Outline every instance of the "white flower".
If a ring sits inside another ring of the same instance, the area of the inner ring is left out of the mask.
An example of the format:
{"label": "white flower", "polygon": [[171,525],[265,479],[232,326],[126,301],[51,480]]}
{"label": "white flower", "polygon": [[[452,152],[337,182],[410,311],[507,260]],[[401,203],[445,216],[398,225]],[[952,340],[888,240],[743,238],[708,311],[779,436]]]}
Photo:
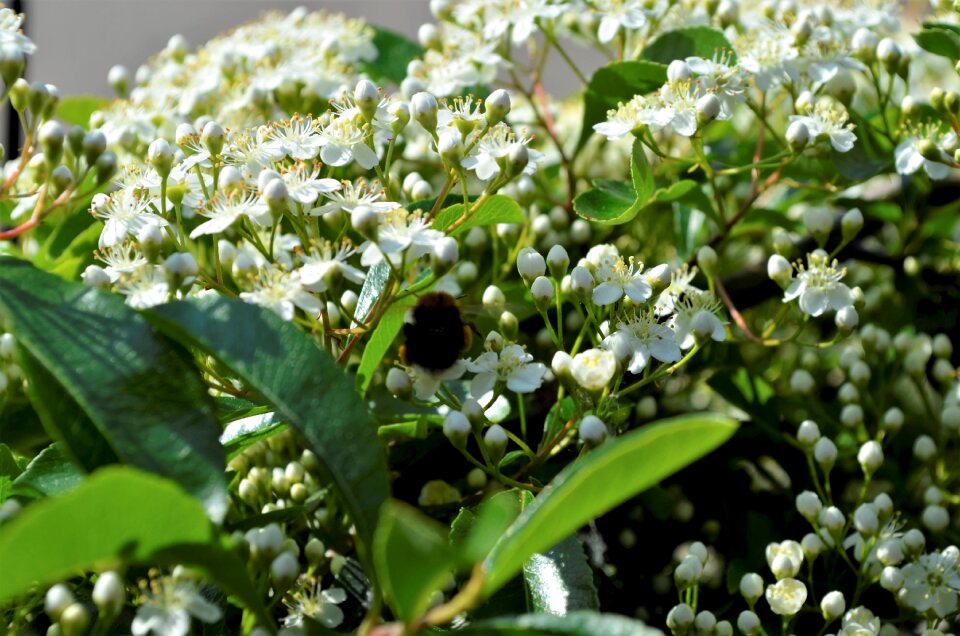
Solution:
{"label": "white flower", "polygon": [[363,271],[347,263],[347,259],[356,252],[349,243],[345,243],[335,250],[332,243],[326,242],[319,249],[310,251],[302,256],[303,265],[297,270],[302,284],[307,290],[315,292],[322,292],[327,290],[329,281],[337,276],[342,275],[350,281],[358,284],[363,283],[365,276]]}
{"label": "white flower", "polygon": [[323,196],[331,201],[313,208],[308,212],[315,216],[341,211],[348,213],[352,212],[357,205],[366,205],[381,213],[387,212],[401,207],[399,203],[386,201],[379,201],[385,194],[379,183],[375,181],[370,184],[361,179],[355,183],[344,181],[340,190],[323,192]]}
{"label": "white flower", "polygon": [[146,258],[136,247],[132,242],[124,242],[98,251],[97,258],[106,264],[104,268],[111,282],[116,282],[123,274],[130,274],[149,263]]}
{"label": "white flower", "polygon": [[922,614],[932,609],[938,617],[943,618],[957,611],[960,588],[960,568],[957,557],[952,553],[944,551],[920,555],[916,561],[905,566],[901,569],[904,579],[904,584],[898,594],[900,600],[918,612]]}
{"label": "white flower", "polygon": [[615,109],[607,112],[607,121],[593,125],[595,131],[611,140],[619,139],[625,136],[641,125],[648,127],[650,131],[657,132],[671,123],[675,114],[672,108],[657,96],[649,96],[638,95],[626,103],[622,103]]}
{"label": "white flower", "polygon": [[287,187],[290,198],[299,203],[306,205],[310,205],[314,203],[321,193],[326,194],[340,189],[341,183],[334,179],[326,178],[322,179],[318,178],[320,172],[318,167],[309,172],[307,163],[299,163],[283,174],[282,178]]}
{"label": "white flower", "polygon": [[193,581],[165,578],[153,582],[151,593],[147,595],[139,607],[131,625],[131,631],[134,636],[144,636],[148,634],[159,636],[184,636],[190,632],[191,619],[196,618],[207,623],[218,622],[222,616],[220,608],[208,601],[200,594],[197,584]]}
{"label": "white flower", "polygon": [[799,55],[794,36],[789,29],[774,25],[766,25],[762,28],[748,32],[739,38],[735,44],[738,54],[740,67],[752,74],[757,87],[764,91],[785,84],[791,84],[796,80],[792,62]]}
{"label": "white flower", "polygon": [[126,297],[126,304],[136,309],[144,309],[168,302],[170,290],[163,267],[148,265],[138,269],[130,274],[120,278],[116,291]]}
{"label": "white flower", "polygon": [[[699,289],[693,286],[692,282],[696,275],[697,269],[684,264],[678,269],[670,272],[670,282],[657,298],[654,305],[655,314],[660,318],[674,313],[680,300],[687,295],[694,295],[704,293]],[[657,267],[650,271],[651,275]]]}
{"label": "white flower", "polygon": [[798,267],[798,272],[796,277],[785,290],[783,302],[789,302],[799,297],[799,304],[802,311],[814,317],[819,316],[828,309],[835,311],[853,305],[853,298],[850,288],[840,281],[846,274],[846,269],[839,269],[836,259],[831,263],[827,255],[819,251],[809,253],[805,269],[801,263]]}
{"label": "white flower", "polygon": [[[478,179],[488,181],[501,173],[501,163],[505,162],[507,157],[516,146],[528,144],[532,138],[514,133],[509,127],[503,124],[498,124],[484,135],[476,144],[470,155],[461,161],[461,165],[468,170],[474,170]],[[523,170],[523,174],[533,175],[543,159],[542,153],[528,148],[529,161]]]}
{"label": "white flower", "polygon": [[355,160],[363,168],[369,170],[378,164],[379,160],[375,152],[365,141],[365,133],[357,124],[353,118],[341,115],[335,117],[325,126],[320,130],[320,142],[322,146],[320,156],[324,164],[332,166],[341,166],[346,165]]}
{"label": "white flower", "polygon": [[805,124],[812,137],[829,139],[832,146],[837,152],[847,152],[853,148],[857,138],[853,131],[854,125],[848,123],[849,117],[844,107],[838,102],[827,99],[819,99],[816,104],[813,111],[810,115],[793,115],[789,117],[789,122],[799,121]]}
{"label": "white flower", "polygon": [[433,253],[435,245],[445,235],[441,231],[432,229],[427,221],[419,214],[411,214],[406,209],[398,208],[381,216],[381,221],[378,231],[378,242],[365,244],[361,258],[361,264],[365,266],[373,265],[381,261],[385,256],[398,265],[404,252],[408,263],[426,254]]}
{"label": "white flower", "polygon": [[213,199],[207,209],[199,210],[199,214],[209,219],[199,225],[191,231],[190,238],[196,240],[199,236],[222,233],[239,219],[245,216],[251,218],[259,217],[268,212],[268,207],[253,194],[236,196],[218,196]]}
{"label": "white flower", "polygon": [[626,295],[633,303],[640,303],[646,301],[652,294],[652,289],[646,277],[642,275],[643,264],[631,258],[627,262],[620,256],[603,259],[593,274],[597,283],[592,292],[592,299],[594,303],[601,306],[614,304]]}
{"label": "white flower", "polygon": [[600,20],[597,35],[599,42],[606,44],[613,40],[620,28],[629,29],[640,29],[648,23],[648,3],[643,0],[598,0],[592,4]]}
{"label": "white flower", "polygon": [[880,631],[881,623],[879,618],[875,617],[873,613],[865,607],[861,606],[850,610],[844,615],[841,625],[841,629],[837,636],[877,636]]}
{"label": "white flower", "polygon": [[265,141],[256,129],[251,129],[232,136],[222,153],[226,164],[236,166],[241,172],[256,175],[264,168],[284,157],[283,151]]}
{"label": "white flower", "polygon": [[793,578],[784,578],[771,585],[767,586],[765,593],[766,599],[774,613],[783,616],[792,616],[798,612],[807,598],[807,589],[801,581]]}
{"label": "white flower", "polygon": [[148,211],[150,207],[150,199],[140,199],[130,190],[122,190],[113,197],[102,194],[95,195],[91,203],[91,211],[95,217],[104,220],[104,226],[99,241],[100,248],[107,248],[118,244],[129,237],[135,238],[141,229],[146,225],[151,223],[164,228],[169,224],[164,218],[155,213]]}
{"label": "white flower", "polygon": [[608,386],[617,370],[616,358],[612,352],[601,349],[589,349],[574,356],[570,366],[570,371],[575,381],[589,391],[599,391]]}
{"label": "white flower", "polygon": [[340,588],[321,589],[318,581],[311,589],[303,585],[293,593],[292,598],[283,600],[289,611],[283,622],[284,628],[296,628],[304,626],[304,618],[308,618],[318,622],[327,628],[332,629],[338,627],[344,619],[343,611],[337,606],[346,600],[346,592]]}
{"label": "white flower", "polygon": [[[788,540],[780,543],[772,543],[768,544],[765,550],[765,555],[768,565],[776,576],[778,569],[785,569],[789,572],[786,576],[790,577],[795,576],[801,567],[804,558],[801,545],[797,541]],[[789,564],[784,564],[784,558]],[[776,578],[783,578],[780,575]]]}
{"label": "white flower", "polygon": [[499,0],[485,4],[483,35],[489,40],[498,38],[509,31],[514,45],[522,45],[538,30],[537,25],[538,19],[548,19],[558,17],[564,10],[564,6],[557,4],[551,4],[551,0]]}
{"label": "white flower", "polygon": [[418,365],[412,365],[405,369],[412,380],[415,396],[420,400],[429,400],[435,395],[444,381],[460,379],[467,369],[465,362],[458,359],[450,368],[441,371],[429,370]]}
{"label": "white flower", "polygon": [[617,323],[617,330],[604,339],[601,346],[613,352],[617,359],[626,362],[628,371],[634,374],[640,373],[647,365],[652,357],[664,362],[677,362],[681,357],[681,352],[674,335],[668,326],[658,323],[650,312],[638,312],[635,316]]}
{"label": "white flower", "polygon": [[[915,174],[922,166],[926,173],[931,179],[938,180],[945,179],[950,173],[951,167],[944,163],[927,159],[920,153],[919,145],[927,141],[927,137],[911,136],[901,142],[895,149],[895,164],[897,172],[902,175]],[[948,147],[957,146],[957,134],[951,131],[941,138],[938,145]]]}
{"label": "white flower", "polygon": [[299,275],[276,268],[268,268],[260,271],[254,283],[253,291],[240,293],[240,298],[245,301],[271,310],[286,321],[292,321],[297,306],[308,314],[316,315],[320,313],[323,308],[322,302],[303,288]]}
{"label": "white flower", "polygon": [[478,356],[475,360],[466,362],[467,370],[477,374],[471,383],[471,394],[476,398],[492,390],[498,381],[505,383],[507,389],[516,393],[531,393],[539,388],[547,369],[543,363],[533,362],[533,356],[525,351],[523,347],[517,344],[511,344],[503,347],[500,352],[488,351]]}
{"label": "white flower", "polygon": [[267,148],[274,152],[283,154],[297,160],[307,160],[315,158],[319,152],[321,144],[315,121],[311,118],[294,115],[291,119],[278,122],[271,122],[264,127],[263,132]]}
{"label": "white flower", "polygon": [[726,338],[726,322],[721,320],[717,315],[721,305],[711,294],[703,292],[684,295],[679,302],[676,313],[672,318],[672,325],[676,333],[676,339],[681,349],[689,349],[695,345],[697,338],[709,337],[718,342],[723,342]]}
{"label": "white flower", "polygon": [[731,118],[735,104],[744,99],[744,84],[742,70],[737,66],[730,66],[731,54],[727,51],[719,51],[710,59],[699,57],[689,57],[685,60],[690,69],[698,75],[697,80],[699,84],[705,92],[711,92],[718,96],[721,102],[721,112],[717,119],[724,120]]}

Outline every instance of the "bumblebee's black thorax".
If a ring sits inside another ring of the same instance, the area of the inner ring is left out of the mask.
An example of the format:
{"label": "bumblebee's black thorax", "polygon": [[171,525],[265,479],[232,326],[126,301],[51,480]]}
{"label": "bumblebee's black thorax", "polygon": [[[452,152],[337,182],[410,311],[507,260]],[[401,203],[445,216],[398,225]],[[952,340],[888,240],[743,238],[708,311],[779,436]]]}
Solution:
{"label": "bumblebee's black thorax", "polygon": [[469,332],[453,297],[443,292],[433,292],[424,295],[419,299],[412,313],[412,322],[405,323],[403,329],[406,341],[403,352],[407,364],[415,364],[432,371],[442,371],[452,367],[469,343]]}

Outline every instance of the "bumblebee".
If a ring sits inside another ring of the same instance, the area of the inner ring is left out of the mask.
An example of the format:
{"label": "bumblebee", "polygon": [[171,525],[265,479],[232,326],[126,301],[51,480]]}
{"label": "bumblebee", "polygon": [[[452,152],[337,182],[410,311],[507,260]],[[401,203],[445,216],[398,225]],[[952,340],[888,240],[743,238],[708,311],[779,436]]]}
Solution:
{"label": "bumblebee", "polygon": [[407,366],[416,365],[432,373],[441,373],[452,367],[463,353],[469,348],[472,340],[472,329],[464,320],[454,297],[444,292],[429,292],[419,297],[403,327],[405,342],[400,349],[400,357]]}

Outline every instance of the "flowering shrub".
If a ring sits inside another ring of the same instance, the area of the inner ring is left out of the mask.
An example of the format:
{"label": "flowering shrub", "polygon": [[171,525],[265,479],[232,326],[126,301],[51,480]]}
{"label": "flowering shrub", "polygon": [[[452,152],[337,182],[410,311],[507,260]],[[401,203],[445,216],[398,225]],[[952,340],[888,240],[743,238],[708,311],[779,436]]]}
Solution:
{"label": "flowering shrub", "polygon": [[[960,611],[956,457],[960,390],[953,346],[960,309],[960,230],[954,198],[960,165],[960,96],[950,64],[960,61],[960,21],[952,7],[933,7],[911,28],[900,4],[887,2],[793,3],[667,0],[431,0],[436,23],[421,26],[418,44],[359,20],[303,10],[265,16],[194,49],[179,35],[132,77],[122,66],[109,72],[118,99],[93,107],[21,76],[34,44],[19,31],[21,16],[0,10],[0,75],[25,137],[5,168],[0,193],[0,328],[0,621],[14,634],[354,633],[383,636],[415,633],[723,636],[728,634],[872,636],[951,634]],[[549,96],[542,86],[550,59],[558,58],[583,86],[567,99]],[[576,46],[592,47],[608,61],[588,77],[577,65]]]}

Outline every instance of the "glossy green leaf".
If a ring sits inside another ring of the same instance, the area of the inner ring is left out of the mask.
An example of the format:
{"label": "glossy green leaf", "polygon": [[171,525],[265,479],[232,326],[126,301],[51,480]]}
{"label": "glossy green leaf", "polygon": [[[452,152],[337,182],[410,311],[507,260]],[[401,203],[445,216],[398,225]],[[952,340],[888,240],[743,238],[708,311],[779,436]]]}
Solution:
{"label": "glossy green leaf", "polygon": [[661,87],[666,81],[666,65],[647,61],[625,61],[612,63],[597,70],[591,78],[584,94],[584,113],[580,138],[577,146],[584,144],[594,132],[593,126],[607,119],[608,110],[617,108],[618,104],[630,101],[634,96],[652,93]]}
{"label": "glossy green leaf", "polygon": [[723,443],[736,431],[737,423],[732,419],[712,414],[697,414],[672,418],[649,425],[606,443],[585,457],[566,466],[522,513],[484,560],[485,569],[484,594],[489,595],[521,571],[526,560],[533,554],[549,549],[574,532],[585,523],[669,476]]}
{"label": "glossy green leaf", "polygon": [[515,488],[495,494],[474,509],[463,507],[451,527],[450,538],[455,548],[458,561],[462,567],[469,567],[485,557],[510,525],[514,522],[521,511],[521,492]]}
{"label": "glossy green leaf", "polygon": [[64,443],[63,449],[86,470],[117,460],[172,478],[202,501],[214,519],[220,519],[226,510],[224,452],[218,440],[220,429],[205,385],[183,350],[158,335],[142,317],[125,305],[121,297],[65,281],[12,258],[0,258],[0,317],[15,336],[21,350],[21,365],[29,376],[29,394],[50,436]]}
{"label": "glossy green leaf", "polygon": [[288,425],[283,422],[283,418],[274,412],[265,412],[232,421],[228,424],[220,438],[226,452],[228,461],[233,458],[247,448],[258,442],[265,440],[288,429]]}
{"label": "glossy green leaf", "polygon": [[454,561],[444,528],[415,508],[396,500],[389,500],[383,507],[381,521],[374,538],[373,555],[376,570],[388,603],[400,619],[408,622],[421,616],[427,608],[432,594],[440,589],[453,571]]}
{"label": "glossy green leaf", "polygon": [[736,64],[737,59],[732,46],[721,32],[713,28],[702,26],[697,26],[670,31],[660,35],[642,52],[641,57],[646,60],[668,65],[675,60],[684,60],[688,57],[698,57],[713,59],[718,52],[725,52],[728,56],[728,64],[732,65]]}
{"label": "glossy green leaf", "polygon": [[563,616],[578,610],[599,610],[599,598],[594,582],[593,571],[588,563],[583,546],[575,535],[570,535],[559,543],[545,552],[532,555],[523,565],[523,576],[533,611]]}
{"label": "glossy green leaf", "polygon": [[379,510],[389,493],[385,453],[377,437],[366,407],[355,391],[352,382],[326,352],[294,325],[284,321],[266,309],[217,295],[154,307],[146,313],[151,322],[171,337],[185,344],[198,347],[218,359],[247,384],[259,392],[289,424],[301,432],[335,486],[357,530],[360,554],[365,556],[371,541]]}
{"label": "glossy green leaf", "polygon": [[406,78],[408,62],[424,54],[425,49],[402,35],[386,29],[370,26],[374,31],[373,43],[377,50],[377,56],[374,60],[364,63],[362,67],[375,81],[388,81],[394,84],[398,85]]}
{"label": "glossy green leaf", "polygon": [[13,493],[20,496],[32,498],[36,497],[57,495],[70,491],[79,485],[84,477],[84,472],[66,456],[59,443],[55,442],[45,449],[30,462],[23,473],[16,478],[13,483]]}
{"label": "glossy green leaf", "polygon": [[634,140],[631,156],[631,168],[632,186],[618,182],[605,180],[597,181],[593,189],[583,192],[574,199],[574,209],[579,216],[594,222],[609,225],[617,225],[629,222],[648,204],[655,190],[655,185],[651,168],[646,158],[643,144],[638,140]]}
{"label": "glossy green leaf", "polygon": [[[463,224],[458,227],[449,234],[456,237],[475,227],[504,223],[520,224],[524,221],[523,211],[514,199],[505,195],[493,195],[480,205]],[[443,209],[438,213],[433,225],[434,229],[445,230],[464,214],[464,206],[461,202]]]}
{"label": "glossy green leaf", "polygon": [[128,467],[112,466],[97,471],[69,494],[34,502],[0,529],[0,558],[4,571],[0,581],[0,603],[26,592],[36,585],[44,586],[64,580],[86,570],[115,568],[125,564],[181,564],[200,567],[227,592],[235,595],[262,619],[267,618],[259,597],[237,557],[223,548],[203,507],[172,481]]}
{"label": "glossy green leaf", "polygon": [[61,99],[56,110],[55,116],[69,125],[78,125],[89,130],[89,121],[92,114],[106,105],[108,100],[102,96],[90,95],[77,95],[75,96],[66,96]]}
{"label": "glossy green leaf", "polygon": [[954,62],[960,59],[960,34],[953,30],[948,30],[940,24],[925,24],[922,30],[914,35],[914,39],[921,48],[933,54],[945,57]]}
{"label": "glossy green leaf", "polygon": [[411,295],[393,303],[382,316],[365,346],[357,372],[357,386],[361,395],[366,394],[374,373],[379,366],[383,358],[402,329],[407,311],[413,305],[415,298]]}
{"label": "glossy green leaf", "polygon": [[505,617],[482,621],[471,625],[456,633],[464,636],[664,636],[662,631],[645,626],[642,622],[619,615],[598,613],[589,611],[580,611],[561,616],[546,614],[531,614]]}
{"label": "glossy green leaf", "polygon": [[15,479],[23,472],[13,453],[6,444],[0,444],[0,475]]}

